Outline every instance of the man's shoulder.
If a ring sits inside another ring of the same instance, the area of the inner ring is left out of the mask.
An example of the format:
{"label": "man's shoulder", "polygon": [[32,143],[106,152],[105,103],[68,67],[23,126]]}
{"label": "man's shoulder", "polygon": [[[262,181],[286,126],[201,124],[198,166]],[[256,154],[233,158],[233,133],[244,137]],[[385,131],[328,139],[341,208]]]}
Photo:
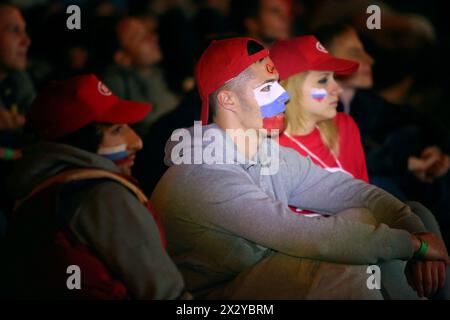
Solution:
{"label": "man's shoulder", "polygon": [[200,164],[185,164],[173,165],[168,168],[162,178],[168,179],[172,179],[178,183],[194,183],[200,180],[211,179],[215,179],[219,180],[219,176],[223,177],[227,175],[227,172],[230,175],[245,175],[246,173],[244,169],[241,166],[233,164],[209,164],[204,163]]}
{"label": "man's shoulder", "polygon": [[102,178],[101,178],[76,181],[71,183],[66,190],[82,190],[82,194],[80,194],[80,199],[84,204],[91,203],[107,202],[111,203],[111,206],[122,205],[126,204],[129,205],[137,205],[140,201],[134,192],[120,182],[107,178]]}

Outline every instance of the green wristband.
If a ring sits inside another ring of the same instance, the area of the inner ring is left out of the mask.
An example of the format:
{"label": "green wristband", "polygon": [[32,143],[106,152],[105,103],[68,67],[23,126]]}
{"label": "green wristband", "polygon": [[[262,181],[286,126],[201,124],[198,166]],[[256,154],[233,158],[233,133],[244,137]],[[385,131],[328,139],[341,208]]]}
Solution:
{"label": "green wristband", "polygon": [[14,156],[14,152],[13,149],[8,148],[4,148],[3,159],[6,160],[13,160]]}
{"label": "green wristband", "polygon": [[426,241],[419,237],[417,237],[421,242],[421,244],[419,248],[414,254],[414,258],[421,259],[423,259],[424,258],[428,248],[428,245]]}

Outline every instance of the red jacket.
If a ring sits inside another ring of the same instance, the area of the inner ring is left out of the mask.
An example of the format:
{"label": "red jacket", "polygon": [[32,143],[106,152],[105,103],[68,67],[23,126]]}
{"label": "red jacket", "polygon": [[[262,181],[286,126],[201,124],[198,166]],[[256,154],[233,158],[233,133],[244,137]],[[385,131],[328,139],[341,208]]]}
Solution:
{"label": "red jacket", "polygon": [[[368,175],[365,157],[358,128],[352,117],[344,113],[339,112],[334,119],[338,129],[339,135],[339,154],[337,158],[344,170],[352,174],[356,178],[368,182]],[[324,167],[323,163],[330,168],[335,168],[339,166],[330,150],[322,141],[319,130],[315,129],[312,133],[304,136],[294,136],[292,137],[302,144],[307,148],[323,162],[317,161],[314,157],[310,157],[313,162],[319,166]],[[292,148],[298,151],[302,156],[308,156],[308,153],[297,144],[284,134],[280,135],[280,145]]]}

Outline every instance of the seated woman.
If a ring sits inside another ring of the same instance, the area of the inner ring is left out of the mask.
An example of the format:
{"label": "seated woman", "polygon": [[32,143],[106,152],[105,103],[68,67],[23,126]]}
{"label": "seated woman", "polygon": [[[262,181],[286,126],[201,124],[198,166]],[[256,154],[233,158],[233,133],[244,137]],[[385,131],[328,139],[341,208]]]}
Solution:
{"label": "seated woman", "polygon": [[[367,52],[356,30],[352,26],[335,24],[322,27],[316,30],[316,35],[324,45],[334,56],[344,59],[351,59],[359,62],[360,66],[356,73],[338,81],[344,90],[340,96],[340,108],[351,115],[360,129],[362,142],[365,152],[370,182],[386,190],[403,201],[410,200],[421,202],[434,213],[443,231],[447,246],[450,245],[450,181],[450,133],[439,120],[440,114],[430,115],[410,105],[389,103],[372,89],[376,80],[372,75],[372,67],[374,60]],[[386,68],[386,72],[396,72]]]}
{"label": "seated woman", "polygon": [[286,106],[286,128],[280,136],[280,144],[294,149],[304,156],[308,157],[316,164],[331,172],[342,171],[347,173],[358,179],[368,182],[368,176],[365,159],[358,128],[351,116],[337,111],[338,95],[343,91],[334,79],[334,75],[347,75],[355,72],[359,63],[348,60],[338,59],[330,55],[314,36],[303,36],[287,40],[277,41],[271,49],[271,56],[280,74],[281,83],[291,97]]}

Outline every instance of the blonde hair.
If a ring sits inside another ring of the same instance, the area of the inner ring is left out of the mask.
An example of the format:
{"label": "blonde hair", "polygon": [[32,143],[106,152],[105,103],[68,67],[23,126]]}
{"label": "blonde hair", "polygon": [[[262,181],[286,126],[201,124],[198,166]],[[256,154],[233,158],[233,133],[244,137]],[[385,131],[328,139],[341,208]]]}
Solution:
{"label": "blonde hair", "polygon": [[[290,100],[286,105],[286,131],[290,133],[304,128],[305,122],[306,121],[305,116],[304,109],[300,102],[302,97],[302,91],[301,89],[309,72],[307,71],[290,77],[280,82],[290,96]],[[333,119],[321,121],[317,124],[319,128],[321,138],[325,145],[338,157],[339,151],[339,134],[338,129]]]}

